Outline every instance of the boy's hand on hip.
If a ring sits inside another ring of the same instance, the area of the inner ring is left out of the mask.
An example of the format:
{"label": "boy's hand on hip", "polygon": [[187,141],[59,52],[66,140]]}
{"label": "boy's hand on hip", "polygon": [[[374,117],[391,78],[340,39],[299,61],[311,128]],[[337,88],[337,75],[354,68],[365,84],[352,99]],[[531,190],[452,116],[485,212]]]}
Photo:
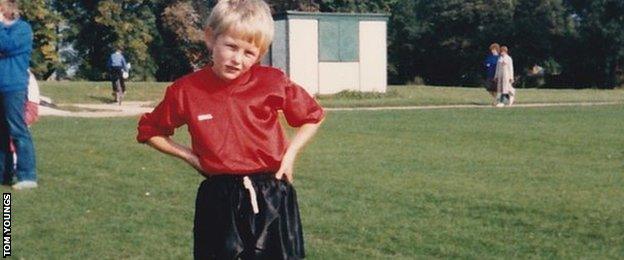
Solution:
{"label": "boy's hand on hip", "polygon": [[290,183],[294,182],[293,181],[293,173],[295,158],[297,156],[291,154],[287,152],[282,159],[282,161],[280,167],[276,173],[276,175],[275,173],[276,179],[280,179],[281,180],[285,176],[287,181]]}
{"label": "boy's hand on hip", "polygon": [[282,157],[282,161],[279,169],[275,175],[277,179],[282,179],[285,175],[288,182],[292,183],[293,179],[293,173],[295,160],[298,153],[300,149],[304,146],[307,141],[312,138],[321,124],[324,119],[320,119],[322,120],[317,123],[311,123],[302,125],[297,131],[296,135],[291,141],[290,145]]}
{"label": "boy's hand on hip", "polygon": [[202,172],[203,170],[200,163],[198,156],[196,156],[196,155],[192,153],[187,156],[186,155],[185,161],[194,168],[199,171]]}

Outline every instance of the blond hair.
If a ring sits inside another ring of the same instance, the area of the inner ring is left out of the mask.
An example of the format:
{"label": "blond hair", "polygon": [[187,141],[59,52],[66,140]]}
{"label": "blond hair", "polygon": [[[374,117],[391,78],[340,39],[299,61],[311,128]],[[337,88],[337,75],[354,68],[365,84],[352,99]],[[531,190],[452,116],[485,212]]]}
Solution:
{"label": "blond hair", "polygon": [[227,33],[240,38],[253,44],[259,48],[260,53],[259,57],[262,57],[267,51],[273,39],[274,31],[274,24],[269,6],[263,0],[220,0],[213,8],[207,20],[205,28],[211,30],[211,37],[215,39],[222,34]]}
{"label": "blond hair", "polygon": [[501,54],[503,52],[508,53],[509,51],[507,46],[503,46],[500,48]]}
{"label": "blond hair", "polygon": [[19,5],[17,1],[15,0],[0,0],[0,6],[11,13],[11,17],[6,17],[9,18],[10,20],[14,20],[19,18],[20,16]]}

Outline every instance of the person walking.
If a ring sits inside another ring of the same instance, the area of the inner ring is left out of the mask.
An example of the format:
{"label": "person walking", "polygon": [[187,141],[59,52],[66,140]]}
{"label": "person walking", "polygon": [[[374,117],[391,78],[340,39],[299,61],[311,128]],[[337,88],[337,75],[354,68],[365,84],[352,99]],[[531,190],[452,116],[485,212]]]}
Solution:
{"label": "person walking", "polygon": [[488,92],[492,96],[493,100],[493,105],[496,105],[498,103],[497,94],[497,84],[495,80],[494,81],[498,61],[499,57],[500,45],[497,43],[492,43],[489,48],[490,54],[486,58],[484,62],[484,66],[486,71],[486,76],[485,87]]}
{"label": "person walking", "polygon": [[501,107],[505,105],[506,102],[508,106],[513,105],[515,98],[515,90],[513,86],[514,80],[514,74],[513,61],[508,52],[509,52],[508,47],[502,46],[500,49],[500,57],[497,63],[496,71],[495,75],[495,79],[497,83],[497,91],[500,96],[497,107]]}
{"label": "person walking", "polygon": [[[125,84],[123,74],[126,70],[127,66],[126,60],[122,53],[122,48],[118,47],[115,52],[111,54],[108,62],[108,66],[110,73],[110,78],[112,85],[113,97],[119,98],[121,97],[117,97],[118,88],[120,87],[123,95],[126,91]],[[116,83],[119,82],[119,84]]]}
{"label": "person walking", "polygon": [[[27,88],[29,80],[28,69],[31,57],[33,41],[33,34],[31,26],[26,22],[20,19],[18,2],[12,0],[0,0],[0,172],[5,172],[5,167],[11,167],[10,161],[12,157],[10,150],[10,139],[14,143],[17,156],[16,171],[17,183],[13,184],[14,189],[25,189],[37,187],[37,179],[35,163],[35,151],[33,141],[25,120],[25,109],[27,98]],[[12,184],[12,180],[1,175],[0,180],[5,185]]]}

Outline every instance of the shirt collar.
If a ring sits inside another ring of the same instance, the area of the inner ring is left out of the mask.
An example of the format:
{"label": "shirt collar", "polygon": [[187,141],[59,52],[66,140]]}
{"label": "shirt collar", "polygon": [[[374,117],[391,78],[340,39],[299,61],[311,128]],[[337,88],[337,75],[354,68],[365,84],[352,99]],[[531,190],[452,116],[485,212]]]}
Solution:
{"label": "shirt collar", "polygon": [[225,81],[216,75],[213,71],[210,65],[205,67],[207,72],[210,84],[219,87],[232,87],[234,88],[239,86],[244,85],[251,80],[253,72],[258,65],[254,65],[246,72],[235,79],[229,81]]}

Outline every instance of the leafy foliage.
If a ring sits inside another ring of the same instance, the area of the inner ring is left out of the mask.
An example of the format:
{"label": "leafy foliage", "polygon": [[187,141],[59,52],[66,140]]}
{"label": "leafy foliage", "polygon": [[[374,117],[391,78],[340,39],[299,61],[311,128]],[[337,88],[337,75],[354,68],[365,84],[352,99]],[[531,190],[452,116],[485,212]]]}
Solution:
{"label": "leafy foliage", "polygon": [[[617,0],[439,0],[435,1],[423,0],[268,0],[273,11],[297,10],[301,11],[390,13],[388,28],[388,72],[391,83],[400,84],[422,79],[425,84],[478,86],[483,78],[482,61],[491,43],[496,42],[509,46],[515,65],[517,75],[523,77],[529,69],[537,65],[545,68],[545,83],[549,86],[559,85],[585,87],[593,86],[609,88],[624,84],[624,2]],[[78,77],[93,80],[106,79],[106,60],[115,46],[124,47],[126,56],[133,65],[133,79],[149,80],[153,79],[169,81],[200,67],[209,61],[203,42],[202,24],[215,0],[103,0],[85,1],[23,0],[24,15],[33,25],[37,39],[33,62],[34,70],[39,77],[45,77],[59,67],[60,62],[78,64]],[[59,46],[70,44],[74,52],[68,52],[59,58]],[[531,86],[531,82],[520,78],[519,83]]]}
{"label": "leafy foliage", "polygon": [[60,19],[59,14],[47,8],[51,1],[41,0],[23,0],[21,4],[23,18],[31,24],[34,34],[34,49],[31,66],[31,71],[40,78],[46,78],[52,74],[60,65],[60,58],[58,53],[59,37],[57,32]]}
{"label": "leafy foliage", "polygon": [[178,47],[185,55],[192,68],[197,69],[203,66],[208,59],[208,54],[205,47],[204,38],[204,34],[202,30],[201,14],[198,13],[190,1],[180,1],[165,8],[162,14],[162,20],[167,28],[174,33],[177,41],[182,43]]}

